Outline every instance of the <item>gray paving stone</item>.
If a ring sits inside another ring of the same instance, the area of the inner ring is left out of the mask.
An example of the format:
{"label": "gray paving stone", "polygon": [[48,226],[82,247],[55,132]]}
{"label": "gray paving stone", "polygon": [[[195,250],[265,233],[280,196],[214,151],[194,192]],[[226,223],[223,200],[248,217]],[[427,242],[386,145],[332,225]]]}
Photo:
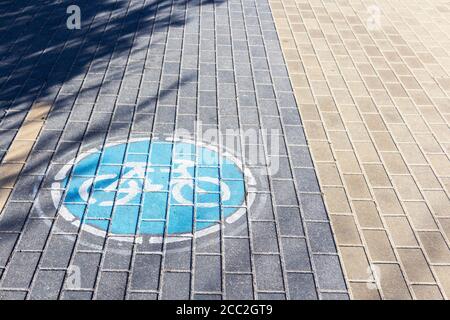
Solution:
{"label": "gray paving stone", "polygon": [[286,298],[285,294],[281,293],[265,293],[261,292],[257,294],[258,299],[261,300],[286,300]]}
{"label": "gray paving stone", "polygon": [[16,233],[7,233],[1,232],[0,235],[0,267],[5,267],[8,260],[14,248],[16,242],[18,238],[18,234]]}
{"label": "gray paving stone", "polygon": [[270,291],[284,291],[284,288],[282,274],[280,259],[279,255],[254,255],[255,273],[256,282],[257,290]]}
{"label": "gray paving stone", "polygon": [[71,257],[76,239],[74,235],[52,235],[49,240],[46,250],[44,252],[41,264],[41,268],[67,268],[69,261]]}
{"label": "gray paving stone", "polygon": [[133,244],[126,242],[119,242],[113,238],[108,238],[106,248],[104,254],[104,258],[102,268],[110,270],[130,270],[131,257],[133,252]]}
{"label": "gray paving stone", "polygon": [[253,221],[251,224],[253,248],[254,252],[275,253],[279,253],[278,241],[275,224],[273,222],[263,221],[265,222],[259,221]]}
{"label": "gray paving stone", "polygon": [[301,145],[306,146],[306,139],[303,130],[303,128],[298,126],[284,126],[284,132],[286,140],[289,145]]}
{"label": "gray paving stone", "polygon": [[294,167],[308,168],[312,168],[313,166],[311,156],[308,147],[304,146],[291,146],[289,147],[290,159]]}
{"label": "gray paving stone", "polygon": [[17,232],[21,231],[28,215],[31,207],[31,203],[14,202],[10,202],[4,210],[0,217],[0,232],[3,231]]}
{"label": "gray paving stone", "polygon": [[307,245],[305,239],[297,238],[282,238],[281,242],[282,246],[282,255],[284,259],[285,264],[285,268],[289,271],[311,271],[310,258],[308,251]]}
{"label": "gray paving stone", "polygon": [[130,288],[133,290],[157,290],[158,288],[161,260],[161,255],[153,254],[140,254],[136,255],[132,269],[131,281]]}
{"label": "gray paving stone", "polygon": [[[271,155],[270,157],[270,161],[271,165],[269,169],[270,169],[270,172],[273,179],[292,179],[292,174],[288,157],[275,155]],[[274,154],[279,150],[273,150],[273,149],[267,153]]]}
{"label": "gray paving stone", "polygon": [[64,291],[61,296],[61,299],[64,300],[91,300],[93,295],[93,293],[88,291]]}
{"label": "gray paving stone", "polygon": [[28,219],[27,223],[22,234],[22,236],[17,246],[17,250],[43,250],[52,226],[53,221],[48,219]]}
{"label": "gray paving stone", "polygon": [[196,237],[195,240],[195,252],[197,253],[208,254],[220,254],[221,252],[221,239],[220,232],[215,232],[217,233],[213,233],[200,237]]}
{"label": "gray paving stone", "polygon": [[322,196],[319,194],[301,194],[300,197],[303,214],[306,220],[328,221],[328,218],[324,204]]}
{"label": "gray paving stone", "polygon": [[[311,221],[327,221],[315,174],[269,4],[264,0],[234,1],[226,3],[198,2],[176,3],[158,7],[139,1],[123,0],[112,9],[94,13],[86,23],[100,26],[120,20],[122,31],[109,39],[110,26],[102,30],[102,41],[95,43],[96,52],[73,51],[71,45],[58,46],[59,38],[47,33],[44,38],[55,42],[56,46],[40,48],[32,61],[37,62],[28,79],[22,79],[21,73],[12,74],[20,60],[2,59],[3,65],[9,65],[7,74],[1,75],[11,92],[2,93],[0,108],[9,107],[19,93],[22,101],[14,102],[14,109],[0,115],[0,159],[5,152],[22,122],[28,109],[35,100],[54,101],[50,116],[41,133],[25,170],[32,178],[23,176],[0,219],[0,235],[8,234],[9,239],[0,245],[0,285],[11,283],[14,288],[26,289],[38,263],[31,252],[12,252],[16,235],[23,234],[16,250],[42,250],[48,241],[33,287],[35,297],[56,297],[59,290],[56,285],[60,272],[52,268],[67,269],[69,262],[80,266],[83,290],[64,290],[61,299],[91,299],[97,278],[96,298],[145,299],[177,297],[210,298],[309,298],[316,297],[308,273],[288,273],[284,289],[282,266],[295,271],[308,271],[308,258],[298,203],[307,222],[307,232],[313,252],[336,253],[329,224],[315,225]],[[78,229],[59,217],[54,221],[53,232],[72,233],[69,237],[53,233],[49,239],[50,225],[57,212],[51,196],[53,178],[62,166],[92,146],[140,136],[163,138],[170,137],[182,128],[198,134],[209,129],[219,129],[222,136],[243,135],[253,129],[257,138],[262,136],[260,129],[269,129],[269,135],[256,142],[235,138],[240,144],[236,152],[257,178],[256,189],[255,200],[240,219],[220,232],[196,239],[193,245],[196,260],[191,261],[191,243],[182,240],[185,251],[171,244],[149,243],[149,236],[143,236],[143,242],[117,250],[105,244],[105,238]],[[322,298],[345,296],[336,279],[323,272],[320,258],[316,266]],[[262,152],[254,159],[248,156],[254,144]],[[271,165],[276,158],[280,164],[267,176],[267,162]],[[125,45],[114,45],[122,35],[131,41]],[[145,34],[140,30],[149,21],[152,31]],[[97,272],[103,254],[102,269],[122,272]],[[339,261],[329,261],[330,267],[340,270]],[[19,263],[20,254],[27,253],[32,257]],[[87,35],[87,30],[95,38],[95,29],[87,28],[80,35]],[[15,268],[24,274],[23,279],[11,273]],[[33,188],[45,174],[40,190]],[[44,286],[44,274],[54,277]],[[282,255],[261,255],[257,253],[279,253],[279,242]],[[250,263],[251,254],[255,256],[253,275]],[[195,120],[201,120],[204,126],[197,130]],[[114,46],[114,51],[104,47],[107,42]],[[31,219],[25,224],[32,204]],[[78,240],[76,252],[73,248],[76,236]],[[134,259],[130,259],[133,250],[138,253]],[[130,292],[124,292],[129,280]],[[32,41],[29,46],[22,47],[34,50]],[[186,283],[179,291],[177,284]],[[61,64],[67,60],[71,68]],[[161,288],[163,294],[159,298],[157,292]],[[193,284],[188,283],[193,272]],[[258,286],[253,288],[252,277]],[[51,218],[44,221],[35,217]],[[250,253],[249,242],[254,251]]]}
{"label": "gray paving stone", "polygon": [[289,180],[274,180],[272,185],[274,194],[275,201],[276,205],[282,205],[293,206],[297,205],[297,198],[293,181]]}
{"label": "gray paving stone", "polygon": [[158,294],[154,293],[148,293],[134,292],[130,292],[132,293],[128,293],[128,300],[157,300],[158,296]]}
{"label": "gray paving stone", "polygon": [[194,300],[222,300],[222,295],[216,294],[195,294],[194,296]]}
{"label": "gray paving stone", "polygon": [[[41,187],[31,209],[30,216],[33,217],[48,217],[50,218],[55,216],[57,212],[57,208],[56,208],[53,200],[52,195],[50,190],[42,189],[44,187],[51,187],[51,179],[46,178],[41,186]],[[61,169],[61,165],[51,165],[48,172],[48,177],[53,176],[52,173],[56,173]]]}
{"label": "gray paving stone", "polygon": [[251,272],[250,250],[249,243],[249,239],[230,239],[228,238],[224,240],[224,245],[225,253],[224,251],[225,269],[226,272]]}
{"label": "gray paving stone", "polygon": [[45,130],[41,131],[39,136],[34,146],[34,150],[38,151],[41,150],[55,150],[58,142],[61,135],[61,131],[57,130]]}
{"label": "gray paving stone", "polygon": [[253,300],[253,289],[252,274],[234,274],[226,273],[225,276],[225,299],[230,300]]}
{"label": "gray paving stone", "polygon": [[191,273],[183,273],[165,272],[163,276],[163,282],[161,298],[171,300],[188,300],[190,295],[190,281]]}
{"label": "gray paving stone", "polygon": [[182,271],[180,270],[190,271],[191,267],[192,243],[191,239],[189,238],[184,239],[180,238],[179,241],[166,243],[166,246],[164,262],[164,270],[173,270]]}
{"label": "gray paving stone", "polygon": [[128,275],[127,273],[123,272],[102,272],[100,278],[97,290],[96,299],[101,300],[123,300],[125,297],[125,293]]}
{"label": "gray paving stone", "polygon": [[26,291],[12,291],[0,290],[0,300],[13,300],[11,301],[20,300],[25,300],[27,293]]}
{"label": "gray paving stone", "polygon": [[33,151],[28,158],[25,166],[21,173],[21,174],[26,175],[41,175],[41,176],[45,175],[48,166],[53,155],[53,152],[47,151],[43,151],[39,152]]}
{"label": "gray paving stone", "polygon": [[16,183],[14,190],[10,196],[10,200],[26,201],[30,201],[34,200],[39,189],[39,187],[44,177],[40,176],[23,175],[19,177]]}
{"label": "gray paving stone", "polygon": [[344,293],[334,293],[324,292],[326,293],[321,293],[321,299],[326,300],[348,300],[350,299],[348,294]]}
{"label": "gray paving stone", "polygon": [[295,207],[277,207],[277,220],[279,228],[279,232],[280,236],[304,236],[304,232],[302,223],[299,209]]}
{"label": "gray paving stone", "polygon": [[1,280],[0,285],[1,288],[13,288],[24,289],[28,288],[31,282],[40,257],[40,253],[34,252],[15,252],[10,261],[8,265],[8,269],[4,273]]}
{"label": "gray paving stone", "polygon": [[346,285],[344,280],[342,271],[340,267],[339,259],[337,255],[328,255],[318,254],[313,256],[313,260],[316,268],[317,276],[318,287],[322,290],[339,290],[346,291]]}
{"label": "gray paving stone", "polygon": [[254,196],[254,204],[249,210],[250,218],[253,220],[274,220],[274,217],[272,205],[271,195],[267,193],[256,193],[252,196]]}
{"label": "gray paving stone", "polygon": [[[78,252],[74,254],[73,260],[69,268],[71,272],[69,272],[67,281],[66,279],[65,288],[72,290],[87,289],[94,289],[101,261],[101,254],[97,253],[85,252]],[[79,281],[79,287],[72,287],[77,284],[75,280]]]}
{"label": "gray paving stone", "polygon": [[287,277],[288,281],[289,291],[289,295],[290,299],[295,300],[315,300],[318,298],[314,281],[314,276],[310,273],[289,273]]}
{"label": "gray paving stone", "polygon": [[298,189],[301,192],[320,192],[316,175],[314,169],[301,168],[298,168],[294,169],[294,176],[296,180]]}
{"label": "gray paving stone", "polygon": [[329,223],[319,222],[306,222],[307,231],[311,246],[312,253],[320,252],[318,253],[331,253],[336,252],[336,250]]}
{"label": "gray paving stone", "polygon": [[62,286],[65,275],[65,271],[43,270],[39,270],[35,278],[34,284],[31,290],[30,295],[30,299],[35,300],[54,300],[58,299],[58,296]]}
{"label": "gray paving stone", "polygon": [[221,256],[201,255],[196,255],[195,259],[194,268],[194,290],[201,292],[219,292],[222,290],[221,285]]}

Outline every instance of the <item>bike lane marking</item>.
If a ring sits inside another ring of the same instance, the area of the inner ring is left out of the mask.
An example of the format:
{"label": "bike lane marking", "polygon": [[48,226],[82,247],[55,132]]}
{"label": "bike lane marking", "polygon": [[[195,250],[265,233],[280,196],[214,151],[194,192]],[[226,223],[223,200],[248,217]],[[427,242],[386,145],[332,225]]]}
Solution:
{"label": "bike lane marking", "polygon": [[217,231],[222,216],[226,224],[235,223],[245,212],[245,205],[250,206],[253,201],[252,192],[248,198],[246,188],[253,189],[255,180],[248,170],[242,171],[242,164],[228,152],[220,154],[217,149],[208,145],[185,141],[163,141],[144,138],[107,144],[101,153],[97,148],[86,152],[67,164],[56,176],[52,188],[52,194],[55,206],[63,196],[64,199],[60,214],[75,227],[81,226],[85,231],[103,237],[107,235],[119,235],[118,239],[125,241],[142,241],[141,235],[150,235],[150,242],[161,242],[165,234],[183,236],[194,234],[198,237]]}
{"label": "bike lane marking", "polygon": [[43,103],[33,104],[17,133],[14,139],[11,143],[5,156],[0,164],[0,214],[5,206],[19,176],[37,139],[46,119],[51,107],[49,104]]}

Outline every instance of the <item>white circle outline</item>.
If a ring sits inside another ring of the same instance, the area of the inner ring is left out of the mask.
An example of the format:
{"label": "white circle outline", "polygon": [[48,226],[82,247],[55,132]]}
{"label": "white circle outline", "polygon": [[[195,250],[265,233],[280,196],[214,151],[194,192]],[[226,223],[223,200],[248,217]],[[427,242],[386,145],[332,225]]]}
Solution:
{"label": "white circle outline", "polygon": [[[224,146],[225,152],[220,152],[218,147],[201,142],[197,142],[187,139],[174,139],[168,138],[164,140],[173,143],[177,142],[193,144],[197,147],[205,148],[215,152],[221,157],[225,157],[232,161],[240,170],[244,176],[244,188],[247,187],[244,194],[244,198],[238,209],[232,214],[226,218],[223,228],[226,228],[226,224],[232,224],[241,218],[251,206],[255,200],[256,180],[248,168],[243,168],[242,162],[238,159],[228,150]],[[65,207],[63,202],[58,212],[62,217],[76,227],[93,235],[105,238],[108,236],[122,242],[133,242],[141,244],[143,241],[143,235],[124,236],[110,233],[85,223],[81,224],[81,220],[75,216]],[[55,176],[51,189],[51,194],[54,205],[58,207],[60,200],[62,200],[63,190],[61,181],[67,178],[70,171],[73,167],[91,154],[100,152],[99,148],[94,148],[82,153],[66,163]],[[148,243],[170,243],[183,241],[188,237],[199,238],[220,230],[220,223],[191,233],[184,233],[167,237],[164,241],[164,235],[160,236],[151,236]],[[103,150],[121,144],[129,144],[134,142],[145,141],[158,141],[158,138],[133,138],[128,140],[113,142],[106,144],[102,148]],[[244,205],[247,201],[247,206]]]}

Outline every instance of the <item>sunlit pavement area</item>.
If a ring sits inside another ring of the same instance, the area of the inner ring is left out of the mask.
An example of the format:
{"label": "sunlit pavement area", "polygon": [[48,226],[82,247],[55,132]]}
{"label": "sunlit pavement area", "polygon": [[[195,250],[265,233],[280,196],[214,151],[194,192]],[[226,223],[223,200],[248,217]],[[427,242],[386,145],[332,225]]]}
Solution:
{"label": "sunlit pavement area", "polygon": [[357,299],[435,299],[450,298],[450,204],[449,200],[450,182],[450,132],[449,128],[450,114],[450,37],[450,2],[441,0],[361,1],[318,0],[304,1],[271,0],[270,3],[307,137],[334,232],[351,297]]}
{"label": "sunlit pavement area", "polygon": [[[212,1],[125,0],[60,2],[31,0],[1,2],[0,13],[0,299],[441,299],[450,297],[449,107],[450,79],[449,3],[445,1],[224,0]],[[75,13],[73,5],[80,7],[80,28],[71,29],[67,21]]]}

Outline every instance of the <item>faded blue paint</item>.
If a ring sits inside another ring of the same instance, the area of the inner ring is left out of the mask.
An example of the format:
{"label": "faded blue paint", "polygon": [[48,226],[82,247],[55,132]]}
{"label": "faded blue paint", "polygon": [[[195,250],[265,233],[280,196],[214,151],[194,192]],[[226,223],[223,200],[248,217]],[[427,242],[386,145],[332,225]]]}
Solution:
{"label": "faded blue paint", "polygon": [[[185,142],[177,142],[173,143],[147,140],[142,140],[105,147],[102,153],[91,153],[75,164],[71,176],[63,181],[68,181],[68,187],[64,202],[66,209],[83,223],[113,234],[122,235],[142,234],[153,235],[190,233],[213,226],[219,220],[230,216],[236,212],[243,203],[245,194],[244,176],[241,170],[230,158],[222,157],[216,152],[208,148]],[[196,223],[194,231],[194,214]]]}

